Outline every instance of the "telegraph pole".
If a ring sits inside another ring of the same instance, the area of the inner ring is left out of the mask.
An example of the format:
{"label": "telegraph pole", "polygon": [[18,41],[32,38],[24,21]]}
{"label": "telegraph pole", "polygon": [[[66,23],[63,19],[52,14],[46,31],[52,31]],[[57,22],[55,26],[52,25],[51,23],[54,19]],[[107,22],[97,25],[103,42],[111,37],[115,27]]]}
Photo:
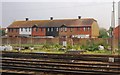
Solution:
{"label": "telegraph pole", "polygon": [[111,34],[111,53],[114,54],[115,52],[115,37],[113,31],[114,33],[115,23],[115,2],[113,0],[113,7],[112,14],[111,27],[112,27]]}

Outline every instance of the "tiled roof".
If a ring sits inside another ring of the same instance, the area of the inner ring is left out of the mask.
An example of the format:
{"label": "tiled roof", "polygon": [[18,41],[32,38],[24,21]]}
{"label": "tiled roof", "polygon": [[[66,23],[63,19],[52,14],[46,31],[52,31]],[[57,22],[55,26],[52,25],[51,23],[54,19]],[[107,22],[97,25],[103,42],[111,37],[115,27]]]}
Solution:
{"label": "tiled roof", "polygon": [[0,28],[0,30],[6,30],[6,28]]}
{"label": "tiled roof", "polygon": [[11,24],[8,28],[13,28],[26,27],[31,27],[35,25],[37,25],[39,27],[59,27],[63,25],[68,26],[88,26],[93,25],[91,24],[95,21],[97,21],[92,18],[86,18],[84,19],[66,19],[52,20],[35,20],[21,21],[16,21]]}

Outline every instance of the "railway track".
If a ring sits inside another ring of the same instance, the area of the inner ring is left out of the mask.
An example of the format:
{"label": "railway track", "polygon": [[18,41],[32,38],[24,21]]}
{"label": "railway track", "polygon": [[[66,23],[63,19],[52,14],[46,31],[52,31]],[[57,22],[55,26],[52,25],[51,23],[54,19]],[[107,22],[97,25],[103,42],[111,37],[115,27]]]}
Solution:
{"label": "railway track", "polygon": [[[120,56],[116,55],[84,55],[85,54],[80,55],[64,54],[55,54],[39,53],[19,53],[7,52],[3,52],[2,55],[2,63],[3,75],[7,72],[4,72],[4,70],[8,70],[8,72],[11,70],[17,70],[16,73],[21,71],[25,71],[32,72],[31,74],[26,73],[26,74],[31,75],[36,75],[36,73],[39,74],[41,72],[53,73],[57,73],[75,75],[83,75],[81,74],[88,75],[120,75],[120,66],[119,62],[120,60]],[[114,59],[114,63],[113,61],[111,62],[109,61],[111,58]],[[12,73],[14,73],[13,71]],[[20,74],[19,72],[18,74]]]}

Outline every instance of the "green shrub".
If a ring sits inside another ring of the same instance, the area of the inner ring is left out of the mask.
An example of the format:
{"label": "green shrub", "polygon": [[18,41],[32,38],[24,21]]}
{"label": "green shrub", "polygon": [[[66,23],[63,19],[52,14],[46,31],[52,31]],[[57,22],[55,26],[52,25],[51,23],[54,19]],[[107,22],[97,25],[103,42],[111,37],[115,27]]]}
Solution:
{"label": "green shrub", "polygon": [[52,47],[50,45],[46,44],[45,44],[41,47],[44,49],[50,49]]}
{"label": "green shrub", "polygon": [[74,46],[68,45],[67,46],[67,50],[74,48],[72,47]]}
{"label": "green shrub", "polygon": [[61,49],[61,45],[57,44],[54,44],[52,47],[58,50],[60,47]]}
{"label": "green shrub", "polygon": [[98,50],[98,45],[94,44],[93,44],[89,46],[88,46],[87,50],[92,51]]}
{"label": "green shrub", "polygon": [[81,50],[80,45],[75,45],[74,44],[73,49],[78,50],[80,50],[80,48]]}
{"label": "green shrub", "polygon": [[92,51],[98,50],[98,45],[93,43],[94,44],[83,45],[82,44],[81,49],[85,50]]}

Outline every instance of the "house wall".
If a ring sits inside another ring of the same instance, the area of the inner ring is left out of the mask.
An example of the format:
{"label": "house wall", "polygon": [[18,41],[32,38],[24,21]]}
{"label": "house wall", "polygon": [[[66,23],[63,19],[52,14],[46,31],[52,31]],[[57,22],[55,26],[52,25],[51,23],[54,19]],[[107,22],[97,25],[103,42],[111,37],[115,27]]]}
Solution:
{"label": "house wall", "polygon": [[19,34],[31,35],[32,31],[32,28],[20,28],[19,30]]}
{"label": "house wall", "polygon": [[120,26],[117,26],[114,31],[114,35],[116,39],[120,38],[120,33],[119,35],[120,31]]}
{"label": "house wall", "polygon": [[35,27],[34,29],[33,27],[32,32],[32,36],[46,36],[46,29],[44,28],[38,28],[37,32]]}
{"label": "house wall", "polygon": [[68,36],[68,37],[72,35],[74,36],[77,35],[87,35],[91,36],[91,27],[89,25],[89,30],[87,29],[88,27],[87,28],[86,26],[84,31],[84,27],[81,27],[77,28],[79,27],[69,28],[65,29],[68,31],[64,31],[64,28],[62,32],[60,28],[59,31],[59,35],[62,36]]}
{"label": "house wall", "polygon": [[[46,29],[46,36],[59,36],[59,28],[58,31],[56,27],[51,27],[53,28],[49,27],[47,28]],[[48,30],[49,30],[49,31],[48,32]]]}
{"label": "house wall", "polygon": [[76,31],[74,31],[74,35],[80,35],[78,36],[83,35],[87,35],[91,36],[91,27],[90,26],[86,27],[80,27],[78,31],[78,28],[73,29]]}
{"label": "house wall", "polygon": [[19,28],[8,28],[8,32],[7,35],[9,36],[16,37],[14,36],[19,36]]}
{"label": "house wall", "polygon": [[65,31],[64,27],[60,27],[62,28],[59,28],[59,34],[60,38],[62,36],[68,36],[68,37],[74,34],[74,28],[67,28],[67,26]]}
{"label": "house wall", "polygon": [[99,28],[97,22],[93,22],[92,27],[91,31],[92,29],[91,34],[91,38],[97,38],[99,35]]}

